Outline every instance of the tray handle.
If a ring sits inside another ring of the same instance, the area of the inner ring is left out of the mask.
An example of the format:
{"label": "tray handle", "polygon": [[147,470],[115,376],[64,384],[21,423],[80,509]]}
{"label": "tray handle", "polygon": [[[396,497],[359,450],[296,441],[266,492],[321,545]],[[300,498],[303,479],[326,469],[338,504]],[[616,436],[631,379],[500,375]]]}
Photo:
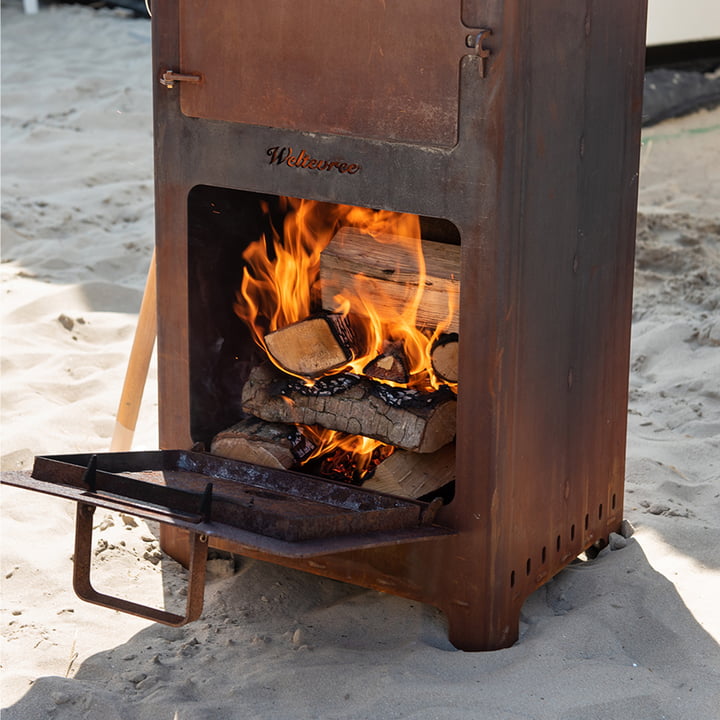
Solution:
{"label": "tray handle", "polygon": [[187,601],[185,614],[181,615],[102,593],[95,590],[90,580],[93,518],[95,506],[78,501],[76,512],[75,545],[73,577],[73,586],[76,593],[81,599],[97,605],[131,614],[170,626],[178,627],[195,620],[200,616],[203,606],[208,540],[206,535],[190,531],[191,539]]}

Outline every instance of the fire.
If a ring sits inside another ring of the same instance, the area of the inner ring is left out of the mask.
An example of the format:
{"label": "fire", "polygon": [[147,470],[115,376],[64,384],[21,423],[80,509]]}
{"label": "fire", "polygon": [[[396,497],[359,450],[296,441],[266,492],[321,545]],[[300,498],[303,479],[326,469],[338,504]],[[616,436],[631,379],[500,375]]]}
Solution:
{"label": "fire", "polygon": [[385,298],[375,282],[361,274],[354,275],[352,296],[360,301],[353,306],[345,295],[340,294],[335,297],[337,304],[334,312],[347,312],[348,307],[363,316],[368,342],[367,353],[349,362],[349,371],[361,374],[366,365],[393,344],[400,345],[407,361],[410,379],[407,386],[427,391],[439,388],[442,383],[434,376],[430,354],[434,342],[448,327],[456,309],[456,299],[448,293],[448,309],[445,319],[430,332],[418,328],[417,311],[423,297],[426,280],[426,270],[420,237],[390,236],[371,232],[377,242],[382,243],[392,242],[396,250],[414,259],[417,269],[417,285],[412,295],[399,312],[392,312],[393,300]]}
{"label": "fire", "polygon": [[301,431],[317,448],[303,460],[303,465],[319,458],[324,458],[322,465],[323,474],[331,476],[342,477],[349,481],[361,479],[374,470],[375,466],[393,452],[394,448],[377,440],[361,436],[354,436],[315,426],[304,426]]}
{"label": "fire", "polygon": [[243,319],[251,330],[257,344],[267,352],[264,340],[265,334],[307,317],[311,314],[311,300],[318,278],[320,254],[332,238],[334,231],[332,226],[328,227],[318,216],[319,204],[286,200],[293,208],[286,216],[282,238],[273,227],[273,236],[270,240],[263,235],[258,241],[251,243],[243,254],[243,258],[246,262],[236,304],[234,308],[237,315]]}
{"label": "fire", "polygon": [[[335,295],[333,313],[352,314],[353,322],[361,323],[364,337],[364,352],[352,358],[346,367],[333,371],[363,374],[363,369],[389,346],[401,347],[408,367],[409,387],[422,390],[432,390],[441,384],[433,374],[430,353],[433,343],[448,325],[455,310],[453,298],[449,297],[447,319],[429,332],[417,328],[417,312],[425,289],[426,271],[421,239],[419,217],[415,215],[285,198],[286,212],[282,234],[273,228],[272,237],[263,237],[248,246],[242,257],[246,262],[234,309],[250,328],[256,342],[273,362],[264,340],[266,334],[307,318],[319,310],[320,284],[320,255],[342,226],[352,227],[372,236],[379,243],[392,243],[395,251],[409,257],[417,268],[417,282],[403,306],[395,312],[387,309],[392,303],[385,302],[374,283],[362,274],[354,275],[352,293]],[[331,430],[302,428],[319,447],[313,456],[350,454],[359,473],[371,471],[373,459],[392,450],[378,441],[358,436],[346,436]],[[310,385],[313,380],[302,378]]]}

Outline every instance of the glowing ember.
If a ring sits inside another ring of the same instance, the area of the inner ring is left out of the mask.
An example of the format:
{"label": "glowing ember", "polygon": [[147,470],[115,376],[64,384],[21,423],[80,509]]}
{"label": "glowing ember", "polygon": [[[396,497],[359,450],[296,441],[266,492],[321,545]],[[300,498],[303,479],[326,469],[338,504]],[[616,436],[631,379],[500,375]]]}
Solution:
{"label": "glowing ember", "polygon": [[362,436],[354,436],[315,426],[305,426],[299,429],[307,438],[317,446],[315,451],[303,460],[303,465],[315,460],[321,460],[320,470],[323,475],[345,480],[349,482],[356,482],[372,472],[378,464],[394,451],[393,447],[376,440]]}

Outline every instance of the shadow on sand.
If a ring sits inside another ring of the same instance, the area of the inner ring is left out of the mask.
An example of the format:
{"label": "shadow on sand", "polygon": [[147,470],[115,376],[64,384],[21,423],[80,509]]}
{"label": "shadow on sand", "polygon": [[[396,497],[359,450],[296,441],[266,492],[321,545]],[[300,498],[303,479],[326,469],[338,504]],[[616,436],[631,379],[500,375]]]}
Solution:
{"label": "shadow on sand", "polygon": [[[207,586],[205,610],[199,621],[178,629],[153,624],[123,644],[87,658],[72,678],[40,677],[24,697],[3,711],[3,720],[40,718],[108,720],[149,720],[195,718],[453,718],[485,717],[538,719],[631,717],[635,720],[689,717],[710,718],[716,707],[720,649],[687,608],[671,583],[651,567],[639,542],[632,538],[623,551],[603,551],[596,560],[573,564],[532,595],[524,605],[520,641],[510,649],[489,653],[462,653],[449,646],[443,614],[427,606],[261,562],[226,556],[217,558]],[[163,579],[166,592],[175,593],[183,578],[178,566],[166,559]]]}

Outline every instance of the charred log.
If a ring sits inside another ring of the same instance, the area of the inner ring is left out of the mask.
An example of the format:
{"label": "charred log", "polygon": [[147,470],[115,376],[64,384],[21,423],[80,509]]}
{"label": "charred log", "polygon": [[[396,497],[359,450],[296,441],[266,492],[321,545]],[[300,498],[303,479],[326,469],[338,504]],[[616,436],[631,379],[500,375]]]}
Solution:
{"label": "charred log", "polygon": [[435,343],[431,351],[431,361],[433,369],[438,377],[448,382],[455,383],[458,381],[458,351],[459,345],[457,333],[443,334]]}
{"label": "charred log", "polygon": [[310,378],[344,367],[357,354],[362,354],[360,337],[353,327],[351,320],[346,316],[332,313],[305,319],[265,335],[264,340],[268,350],[278,365],[290,373]]}
{"label": "charred log", "polygon": [[400,384],[406,384],[409,378],[408,363],[404,353],[402,343],[398,342],[387,342],[382,353],[366,365],[363,369],[363,373],[368,377],[379,380],[390,381]]}
{"label": "charred log", "polygon": [[320,379],[311,388],[296,379],[284,375],[267,363],[254,369],[243,389],[243,410],[270,422],[296,423],[303,425],[317,425],[342,432],[374,438],[391,445],[422,453],[433,452],[453,440],[455,432],[456,398],[451,391],[443,389],[430,393],[392,387],[353,375],[343,375]]}
{"label": "charred log", "polygon": [[294,425],[266,422],[257,418],[248,418],[217,434],[212,440],[211,452],[216,455],[268,467],[287,469],[292,468],[311,454],[315,447]]}

